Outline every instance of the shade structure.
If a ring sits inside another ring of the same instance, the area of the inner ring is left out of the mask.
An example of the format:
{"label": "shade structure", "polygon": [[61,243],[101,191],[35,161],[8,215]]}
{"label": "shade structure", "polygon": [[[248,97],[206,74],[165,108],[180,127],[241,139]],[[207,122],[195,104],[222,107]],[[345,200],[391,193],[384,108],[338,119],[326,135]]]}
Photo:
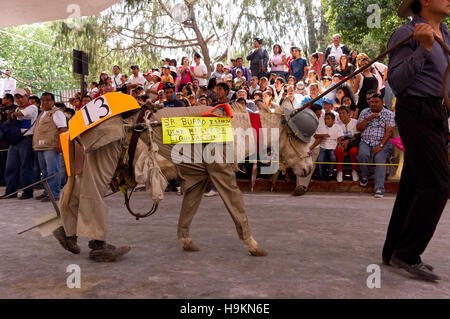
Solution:
{"label": "shade structure", "polygon": [[87,16],[97,15],[104,10],[110,7],[121,0],[57,0],[22,0],[17,2],[5,0],[0,0],[2,17],[0,20],[0,28],[4,28],[13,26],[58,20]]}

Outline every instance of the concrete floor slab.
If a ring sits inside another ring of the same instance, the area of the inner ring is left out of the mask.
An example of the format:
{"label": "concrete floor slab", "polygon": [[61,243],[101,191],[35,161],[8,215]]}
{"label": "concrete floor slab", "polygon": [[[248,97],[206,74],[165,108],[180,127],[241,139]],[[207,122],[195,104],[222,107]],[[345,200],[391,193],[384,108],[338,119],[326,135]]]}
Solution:
{"label": "concrete floor slab", "polygon": [[[204,198],[191,227],[192,238],[201,250],[195,253],[183,252],[176,236],[177,221],[182,198],[173,193],[167,194],[155,216],[137,221],[126,212],[121,194],[116,194],[106,199],[110,209],[108,237],[112,244],[133,244],[133,250],[117,263],[96,263],[88,259],[87,238],[80,238],[81,255],[73,255],[62,249],[53,237],[41,238],[37,230],[20,235],[16,233],[33,225],[34,220],[52,211],[52,204],[31,200],[20,201],[16,199],[0,200],[0,298],[450,298],[450,229],[449,206],[447,206],[435,235],[423,257],[425,261],[435,266],[436,272],[444,279],[438,283],[430,283],[412,279],[403,271],[380,265],[382,245],[394,200],[393,195],[378,200],[367,194],[327,194],[310,193],[300,198],[281,193],[273,194],[267,193],[243,194],[253,236],[270,254],[266,257],[251,257],[238,237],[232,221],[219,197]],[[66,267],[72,264],[80,265],[81,272],[81,289],[69,289],[66,284],[67,276]],[[366,282],[368,277],[367,266],[376,263],[381,266],[381,288],[368,289]],[[133,208],[143,211],[152,203],[143,191],[133,195]]]}

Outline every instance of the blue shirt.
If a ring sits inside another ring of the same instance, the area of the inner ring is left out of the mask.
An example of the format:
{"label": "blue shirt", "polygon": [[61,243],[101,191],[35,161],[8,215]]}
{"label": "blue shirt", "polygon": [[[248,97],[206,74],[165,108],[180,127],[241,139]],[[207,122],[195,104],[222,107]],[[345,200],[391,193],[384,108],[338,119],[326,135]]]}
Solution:
{"label": "blue shirt", "polygon": [[[432,48],[429,52],[413,38],[412,38],[389,55],[388,76],[388,81],[396,96],[409,96],[432,97],[443,98],[442,87],[442,83],[445,71],[450,60],[450,58],[436,40]],[[420,16],[415,16],[412,21],[404,25],[395,31],[388,43],[388,48],[392,47],[398,42],[414,32],[415,24],[428,22]],[[441,22],[440,29],[445,43],[450,47],[450,38],[449,33],[445,24]]]}
{"label": "blue shirt", "polygon": [[[365,129],[361,133],[361,141],[372,147],[374,147],[380,144],[386,132],[386,127],[395,127],[395,117],[394,112],[387,110],[384,106],[382,110],[379,114],[381,115],[377,118],[374,118],[369,120]],[[371,108],[365,108],[361,113],[357,122],[360,123],[369,116],[373,114]]]}
{"label": "blue shirt", "polygon": [[[313,99],[308,95],[306,96],[301,100],[300,107],[307,103],[308,102],[312,101]],[[323,108],[323,98],[321,98],[318,100],[313,104],[317,104],[322,106]]]}
{"label": "blue shirt", "polygon": [[290,65],[291,73],[296,79],[298,81],[302,80],[304,76],[304,69],[307,65],[306,59],[300,58],[292,61]]}

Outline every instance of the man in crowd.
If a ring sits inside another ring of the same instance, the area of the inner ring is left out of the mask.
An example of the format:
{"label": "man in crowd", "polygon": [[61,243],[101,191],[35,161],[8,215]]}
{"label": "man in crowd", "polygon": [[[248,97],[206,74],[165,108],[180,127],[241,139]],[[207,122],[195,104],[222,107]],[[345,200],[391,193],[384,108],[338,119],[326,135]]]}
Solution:
{"label": "man in crowd", "polygon": [[37,107],[38,109],[39,110],[41,106],[41,101],[39,97],[34,95],[33,95],[29,97],[29,102]]}
{"label": "man in crowd", "polygon": [[260,90],[260,86],[258,84],[259,80],[257,76],[252,76],[249,89],[250,89],[250,94],[252,99],[253,97],[253,95],[255,91]]}
{"label": "man in crowd", "polygon": [[441,279],[433,271],[433,267],[422,262],[421,257],[432,237],[448,199],[449,189],[449,174],[447,145],[448,133],[448,110],[443,102],[442,81],[448,62],[448,56],[440,45],[435,41],[434,36],[438,36],[450,47],[450,35],[443,20],[450,15],[449,1],[428,0],[402,1],[398,11],[400,17],[415,16],[412,20],[395,31],[387,46],[392,47],[400,40],[414,32],[414,38],[405,43],[392,52],[389,57],[389,71],[388,80],[397,98],[395,110],[397,123],[405,150],[405,160],[400,182],[400,187],[392,213],[382,255],[384,264],[393,263],[419,278],[429,280],[437,280]]}
{"label": "man in crowd", "polygon": [[[8,120],[8,113],[13,112],[17,106],[14,103],[14,98],[12,94],[6,94],[2,100],[2,105],[0,109],[0,124],[6,124]],[[7,155],[7,151],[9,146],[9,142],[5,139],[0,140],[0,185],[3,186],[5,185],[5,174]]]}
{"label": "man in crowd", "polygon": [[[358,120],[357,129],[361,134],[361,140],[357,158],[360,163],[370,163],[373,156],[373,162],[379,164],[385,164],[391,153],[391,144],[389,141],[392,136],[393,129],[395,125],[394,113],[383,107],[383,97],[379,94],[374,94],[370,100],[370,107],[362,111]],[[386,165],[377,165],[375,168],[375,198],[382,198],[384,195],[384,184],[386,176]],[[365,165],[361,165],[362,178],[360,182],[361,187],[366,187],[368,183],[369,173],[369,168]]]}
{"label": "man in crowd", "polygon": [[6,77],[3,82],[3,94],[13,94],[13,93],[16,89],[16,80],[11,77],[11,75],[12,75],[10,70],[7,70],[5,71]]}
{"label": "man in crowd", "polygon": [[180,101],[175,99],[175,85],[169,82],[167,82],[164,86],[165,101],[162,103],[164,103],[164,107],[182,107],[184,106],[183,102]]}
{"label": "man in crowd", "polygon": [[251,74],[249,69],[243,66],[243,59],[240,57],[239,56],[236,60],[236,67],[233,67],[231,74],[232,74],[233,78],[234,79],[237,75],[236,76],[236,72],[238,69],[242,70],[242,75],[246,80],[249,84],[251,80]]}
{"label": "man in crowd", "polygon": [[194,53],[194,71],[195,79],[198,80],[200,86],[207,85],[208,83],[207,79],[208,77],[208,71],[206,65],[201,61],[201,57],[199,53]]}
{"label": "man in crowd", "polygon": [[291,75],[293,75],[296,79],[296,81],[304,81],[306,77],[308,68],[307,65],[307,61],[301,57],[301,50],[297,47],[293,49],[294,55],[294,61],[293,59],[290,65]]}
{"label": "man in crowd", "polygon": [[129,78],[128,80],[127,89],[127,93],[130,94],[131,90],[132,90],[138,87],[143,87],[144,85],[146,80],[144,76],[139,71],[139,66],[135,65],[133,65],[132,67],[131,65],[132,74]]}
{"label": "man in crowd", "polygon": [[[305,96],[301,102],[301,106],[302,106],[308,102],[309,102],[318,97],[320,92],[319,91],[319,84],[317,83],[312,83],[309,87],[309,95]],[[314,103],[319,105],[323,106],[323,98],[321,98]]]}
{"label": "man in crowd", "polygon": [[[57,107],[55,105],[55,96],[51,93],[46,92],[42,94],[42,111],[36,121],[33,139],[33,148],[36,153],[43,178],[53,175],[61,171],[60,164],[60,159],[61,147],[59,138],[59,134],[67,131],[67,123],[66,118],[62,111]],[[59,200],[61,184],[61,175],[58,175],[48,180],[48,184],[55,199]],[[49,195],[45,189],[43,194],[35,198],[42,201],[50,201]]]}
{"label": "man in crowd", "polygon": [[117,91],[117,90],[121,85],[122,84],[120,71],[121,71],[120,67],[117,65],[116,64],[113,68],[113,74],[111,77],[112,81],[112,85],[115,91]]}
{"label": "man in crowd", "polygon": [[335,34],[333,37],[333,41],[332,45],[327,48],[325,52],[324,59],[324,61],[327,61],[329,55],[334,55],[336,60],[336,61],[340,61],[340,57],[345,54],[345,55],[349,55],[350,54],[350,50],[347,46],[340,43],[341,38],[339,34]]}
{"label": "man in crowd", "polygon": [[[254,38],[254,50],[247,56],[247,60],[251,61],[250,68],[252,75],[256,76],[260,78],[266,75],[269,58],[267,50],[261,47],[262,43],[262,39],[258,38]],[[250,83],[250,78],[247,76],[247,82]]]}
{"label": "man in crowd", "polygon": [[[6,189],[5,194],[0,197],[3,198],[12,193],[16,192],[19,187],[24,187],[33,183],[33,164],[34,162],[32,144],[33,133],[36,119],[38,115],[38,108],[29,102],[28,97],[24,89],[16,89],[14,92],[14,98],[18,106],[14,112],[9,113],[9,118],[12,120],[16,119],[20,126],[23,137],[19,143],[9,146],[5,174]],[[26,199],[33,198],[33,189],[32,187],[25,190],[19,199]],[[13,197],[17,197],[16,193]]]}

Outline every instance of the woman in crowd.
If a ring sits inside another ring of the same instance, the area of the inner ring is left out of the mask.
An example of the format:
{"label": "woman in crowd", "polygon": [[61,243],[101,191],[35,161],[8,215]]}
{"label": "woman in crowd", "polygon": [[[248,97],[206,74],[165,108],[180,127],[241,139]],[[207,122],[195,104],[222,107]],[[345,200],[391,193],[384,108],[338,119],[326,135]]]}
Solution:
{"label": "woman in crowd", "polygon": [[104,84],[106,87],[106,80],[108,77],[108,75],[106,71],[102,71],[99,78],[99,83],[97,84]]}
{"label": "woman in crowd", "polygon": [[112,84],[112,79],[111,77],[107,77],[106,79],[105,92],[107,93],[116,91],[115,90],[115,89],[113,85]]}
{"label": "woman in crowd", "polygon": [[220,62],[219,61],[216,65],[216,70],[212,73],[210,78],[216,78],[216,83],[218,83],[222,82],[222,77],[224,73],[224,69],[223,71],[224,65]]}
{"label": "woman in crowd", "polygon": [[271,67],[271,73],[273,73],[286,79],[287,72],[285,72],[284,67],[287,61],[286,56],[282,51],[281,47],[278,43],[273,46],[273,55],[269,62],[269,66]]}
{"label": "woman in crowd", "polygon": [[[378,81],[374,74],[372,74],[371,69],[367,67],[363,72],[356,76],[353,87],[353,92],[358,94],[358,104],[357,102],[358,116],[362,110],[369,107],[366,95],[369,90],[373,90],[378,91]],[[363,53],[358,56],[358,59],[361,55],[360,63],[358,64],[358,68],[361,68],[365,66],[369,63],[369,58]]]}
{"label": "woman in crowd", "polygon": [[339,65],[336,71],[343,77],[347,77],[354,72],[355,68],[349,61],[348,56],[344,54],[345,55],[341,55],[339,62]]}
{"label": "woman in crowd", "polygon": [[151,100],[154,101],[160,100],[159,99],[159,97],[158,92],[163,89],[164,85],[161,81],[161,76],[159,72],[156,71],[152,73],[152,77],[153,83],[148,90],[148,92],[146,92]]}
{"label": "woman in crowd", "polygon": [[179,69],[181,76],[179,84],[178,91],[181,91],[184,85],[185,86],[187,83],[191,83],[195,76],[194,73],[194,67],[189,65],[189,61],[188,57],[183,57],[181,61],[181,65]]}
{"label": "woman in crowd", "polygon": [[265,105],[270,111],[275,112],[276,109],[278,105],[274,101],[273,93],[271,89],[272,88],[268,89],[263,92],[263,100]]}
{"label": "woman in crowd", "polygon": [[357,60],[356,62],[357,57],[359,54],[360,53],[356,50],[352,50],[349,56],[349,61],[356,69],[357,65]]}

